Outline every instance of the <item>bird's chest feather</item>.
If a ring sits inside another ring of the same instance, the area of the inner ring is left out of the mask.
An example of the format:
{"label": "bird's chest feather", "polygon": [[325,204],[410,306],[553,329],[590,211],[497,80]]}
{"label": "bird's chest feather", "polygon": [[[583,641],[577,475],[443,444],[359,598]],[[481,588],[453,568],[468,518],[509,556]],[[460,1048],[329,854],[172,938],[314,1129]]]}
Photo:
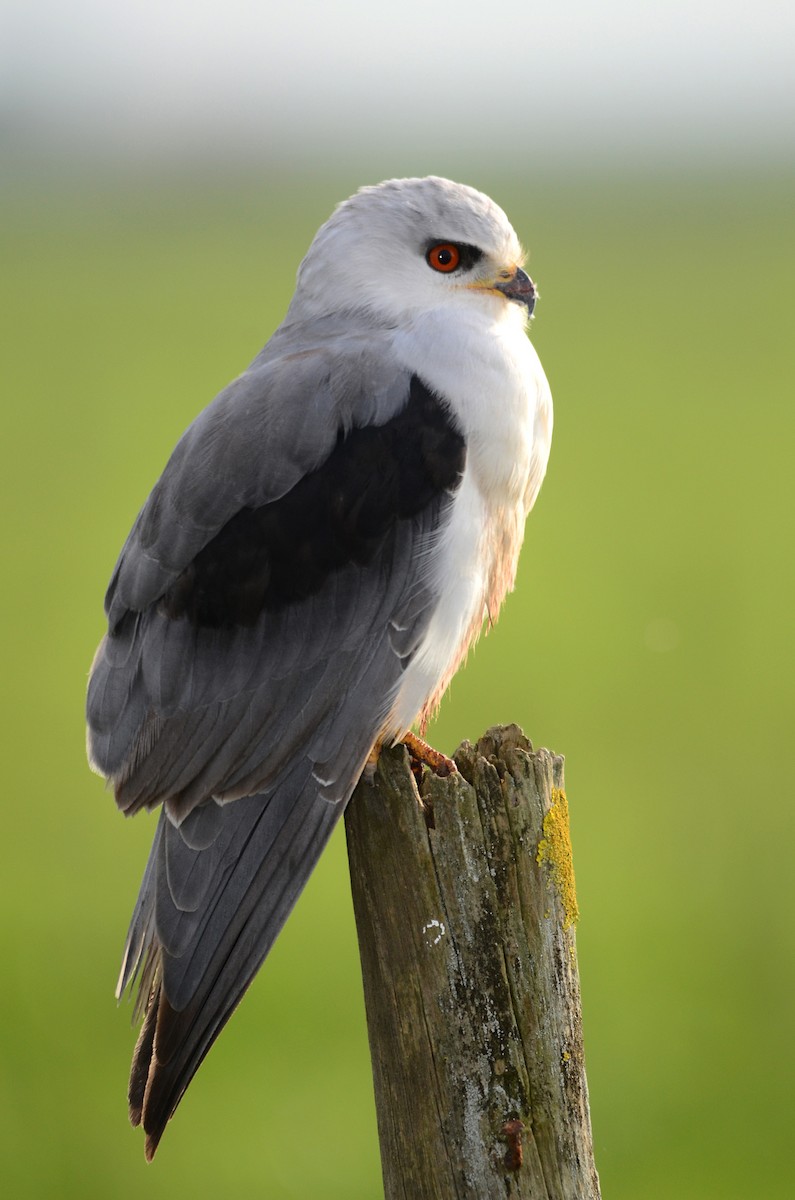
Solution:
{"label": "bird's chest feather", "polygon": [[551,433],[551,405],[548,386],[537,356],[525,333],[520,308],[498,301],[494,309],[430,313],[397,336],[394,348],[407,367],[448,404],[467,445],[467,466],[485,503],[496,510],[511,505],[529,510],[538,487],[528,495],[528,482],[537,477],[539,486],[549,452]]}
{"label": "bird's chest feather", "polygon": [[406,337],[401,350],[407,365],[420,374],[426,384],[448,403],[466,442],[466,470],[434,555],[434,572],[438,603],[423,646],[406,673],[399,710],[405,726],[432,709],[486,619],[493,621],[514,581],[526,516],[542,482],[549,452],[552,423],[550,392],[536,353],[526,337],[520,315],[509,311],[505,320],[425,321]]}

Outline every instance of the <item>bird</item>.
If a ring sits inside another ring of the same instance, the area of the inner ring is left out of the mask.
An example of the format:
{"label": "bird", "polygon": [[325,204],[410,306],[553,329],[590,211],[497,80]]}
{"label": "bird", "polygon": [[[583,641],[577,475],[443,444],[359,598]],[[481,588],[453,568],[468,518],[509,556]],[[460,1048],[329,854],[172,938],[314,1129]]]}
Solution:
{"label": "bird", "polygon": [[538,296],[519,240],[505,213],[491,198],[469,186],[434,176],[390,180],[358,190],[320,227],[298,269],[295,290],[284,320],[248,368],[200,413],[179,440],[122,547],[105,598],[107,626],[90,670],[86,705],[89,765],[106,779],[123,814],[159,809],[159,818],[124,950],[116,997],[139,984],[135,1015],[143,1018],[131,1068],[128,1097],[131,1122],[143,1126],[149,1161],[194,1074],[264,961],[364,772],[371,770],[380,750],[404,739],[421,760],[426,722],[482,628],[492,623],[514,582],[526,519],[546,473],[553,423],[550,387],[526,330]]}

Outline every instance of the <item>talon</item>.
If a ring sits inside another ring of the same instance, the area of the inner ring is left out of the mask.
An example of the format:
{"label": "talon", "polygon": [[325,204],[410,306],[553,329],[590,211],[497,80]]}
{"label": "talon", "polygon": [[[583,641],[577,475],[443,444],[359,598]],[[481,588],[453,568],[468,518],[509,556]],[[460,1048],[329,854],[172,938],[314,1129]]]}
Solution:
{"label": "talon", "polygon": [[438,776],[443,778],[459,772],[453,760],[431,746],[418,736],[409,732],[401,739],[408,749],[411,759],[411,768],[418,782],[421,775],[421,769],[423,764],[427,766]]}

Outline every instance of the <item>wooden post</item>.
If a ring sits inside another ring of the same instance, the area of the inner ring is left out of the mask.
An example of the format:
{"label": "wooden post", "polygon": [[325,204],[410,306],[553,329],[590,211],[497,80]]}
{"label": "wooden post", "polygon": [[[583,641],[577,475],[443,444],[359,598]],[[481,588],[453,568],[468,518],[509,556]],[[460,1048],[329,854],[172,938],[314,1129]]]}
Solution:
{"label": "wooden post", "polygon": [[517,726],[490,729],[475,747],[465,742],[454,756],[461,774],[442,779],[425,772],[418,792],[404,747],[382,753],[373,783],[361,782],[346,813],[349,861],[363,975],[386,1200],[598,1200],[584,1063],[574,929],[577,914],[563,777],[563,759],[533,748]]}

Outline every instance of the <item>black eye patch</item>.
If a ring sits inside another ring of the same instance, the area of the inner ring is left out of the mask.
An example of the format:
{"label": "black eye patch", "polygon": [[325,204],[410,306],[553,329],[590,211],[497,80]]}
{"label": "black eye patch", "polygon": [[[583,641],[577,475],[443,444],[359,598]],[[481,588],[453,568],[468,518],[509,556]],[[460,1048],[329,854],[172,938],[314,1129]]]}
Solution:
{"label": "black eye patch", "polygon": [[483,258],[483,251],[477,247],[468,243],[448,242],[441,238],[433,238],[426,243],[423,253],[427,261],[428,257],[435,248],[442,246],[454,247],[458,254],[458,261],[453,269],[460,271],[469,270]]}

